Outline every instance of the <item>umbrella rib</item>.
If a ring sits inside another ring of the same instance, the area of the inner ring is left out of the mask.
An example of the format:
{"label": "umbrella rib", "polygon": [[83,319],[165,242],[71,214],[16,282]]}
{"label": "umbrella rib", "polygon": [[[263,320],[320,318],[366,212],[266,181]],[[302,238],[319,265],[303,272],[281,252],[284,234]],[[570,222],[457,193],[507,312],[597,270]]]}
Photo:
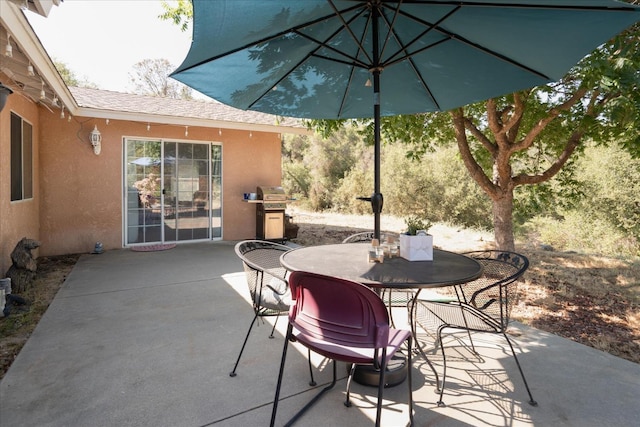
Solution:
{"label": "umbrella rib", "polygon": [[[350,56],[328,45],[326,41],[321,41],[300,32],[300,28],[306,27],[312,24],[308,24],[309,25],[303,25],[285,32],[285,34],[292,32],[316,44],[316,47],[308,53],[293,67],[291,67],[290,71],[284,74],[274,83],[273,87],[275,87],[292,74],[294,70],[311,57],[314,57],[350,65],[352,68],[350,79],[350,81],[353,74],[353,67],[369,68],[366,63],[359,62],[357,58],[352,58],[353,62],[336,59],[317,54],[316,52],[323,47],[333,51],[345,57],[350,58]],[[248,109],[250,109],[272,89],[268,89],[255,98],[255,100],[249,104]],[[327,41],[331,39],[340,32],[340,28],[327,37]],[[342,100],[340,109],[341,111],[344,105],[345,98]],[[321,20],[325,20],[333,15],[326,15]],[[362,14],[358,13],[350,21],[355,19]],[[357,8],[352,7],[344,11],[350,11]],[[346,24],[345,20],[340,16],[342,23]],[[336,11],[339,16],[340,12]],[[317,20],[312,23],[317,23]]]}
{"label": "umbrella rib", "polygon": [[[310,52],[310,56],[348,65],[355,66],[366,69],[370,68],[370,65],[360,60],[356,57],[354,57],[327,44],[327,41],[333,38],[341,31],[342,27],[333,33],[324,41],[319,40],[297,30],[294,31],[296,34],[318,45],[317,48]],[[318,54],[317,53],[320,47],[330,50],[342,56],[351,60],[352,61],[343,60]],[[349,22],[346,22],[342,19],[343,24],[348,26],[350,22],[358,18],[362,13],[358,13],[351,18]],[[366,51],[364,51],[362,44],[356,41],[360,51],[364,52],[366,57]],[[349,9],[353,11],[353,8]]]}
{"label": "umbrella rib", "polygon": [[516,3],[474,2],[458,1],[452,0],[448,1],[428,0],[403,0],[405,3],[412,4],[448,5],[469,7],[488,8],[493,7],[498,8],[533,9],[569,10],[617,11],[637,11],[637,8],[630,6],[625,6],[622,1],[620,6],[613,7],[603,6],[560,5],[550,4],[544,4]]}
{"label": "umbrella rib", "polygon": [[[542,78],[548,80],[552,80],[550,77],[526,65],[512,59],[493,50],[471,41],[457,34],[446,30],[438,25],[423,20],[405,12],[401,11],[404,16],[430,28],[446,36],[441,42],[446,41],[456,40],[484,53],[494,57]],[[398,58],[385,64],[386,67],[401,62],[427,50],[441,43],[435,43],[421,48],[413,52],[409,53],[405,56]],[[405,50],[419,39],[417,38],[405,45]],[[460,8],[456,8],[454,11],[460,10]],[[444,20],[441,20],[437,23],[440,23]],[[451,16],[451,13],[446,16]]]}
{"label": "umbrella rib", "polygon": [[[459,5],[434,23],[430,23],[425,21],[419,20],[412,15],[410,15],[403,13],[404,16],[415,19],[416,20],[427,28],[412,40],[405,44],[401,42],[397,36],[398,43],[402,48],[388,58],[388,64],[394,64],[410,58],[416,53],[410,54],[407,50],[407,48],[415,43],[428,33],[439,27],[439,25],[455,13],[460,10],[461,6]],[[420,52],[440,43],[436,42],[422,49]],[[396,57],[402,53],[405,55],[396,60],[392,59]],[[386,16],[382,15],[385,19],[386,22]]]}
{"label": "umbrella rib", "polygon": [[[352,82],[355,70],[355,65],[351,67],[349,77],[346,89],[341,100],[339,110],[338,117],[340,117],[345,106],[349,90],[351,86],[351,82]],[[362,38],[366,37],[367,32],[370,22],[368,19],[365,29],[362,33]],[[361,38],[359,45],[362,45],[363,40]]]}
{"label": "umbrella rib", "polygon": [[[393,13],[393,19],[390,23],[386,18],[381,9],[378,16],[382,17],[385,21],[389,27],[388,34],[384,41],[380,54],[380,58],[384,58],[384,53],[386,49],[387,44],[390,39],[390,35],[393,34],[395,39],[398,41],[400,46],[402,46],[395,32],[395,26],[396,20],[399,14],[400,7],[402,6],[403,0],[397,2],[395,9]],[[380,4],[380,9],[384,8],[384,4]]]}
{"label": "umbrella rib", "polygon": [[[401,47],[402,48],[388,58],[392,59],[401,53],[405,53],[401,59],[383,64],[386,65],[392,65],[406,59],[408,60],[410,65],[420,81],[424,89],[438,109],[441,109],[440,105],[433,94],[433,93],[413,60],[412,55],[405,48],[419,39],[432,30],[454,13],[461,7],[459,6],[452,10],[435,23],[427,26],[429,27],[405,46],[401,41],[394,29],[395,21],[399,12],[398,8],[395,9],[393,21],[389,22],[386,16],[381,13],[380,15],[386,22],[389,28],[389,34],[385,40],[385,46],[392,35]],[[443,39],[428,46],[429,49],[441,43],[447,39]],[[397,4],[400,5],[401,1]]]}
{"label": "umbrella rib", "polygon": [[250,103],[246,109],[250,109],[268,93],[275,88],[284,80],[288,77],[303,63],[313,54],[309,53],[307,55],[295,64],[295,66],[290,68],[290,70],[282,75],[270,88],[255,97],[254,101]]}
{"label": "umbrella rib", "polygon": [[366,57],[368,61],[372,63],[373,61],[364,47],[355,35],[348,24],[345,20],[343,16],[341,11],[339,11],[332,0],[327,0],[329,4],[334,10],[335,14],[342,23],[344,28],[350,35],[354,42],[358,45],[359,51],[363,53]]}
{"label": "umbrella rib", "polygon": [[[269,36],[246,43],[246,44],[217,55],[209,57],[208,58],[190,65],[183,69],[179,68],[170,74],[173,75],[179,72],[184,72],[205,64],[233,54],[279,38],[287,34],[294,33],[304,37],[316,43],[320,43],[318,41],[300,32],[301,28],[309,27],[334,17],[334,14],[328,14],[323,16],[296,26],[284,30]],[[361,7],[356,5],[343,10],[344,13]],[[331,47],[324,45],[329,48]]]}

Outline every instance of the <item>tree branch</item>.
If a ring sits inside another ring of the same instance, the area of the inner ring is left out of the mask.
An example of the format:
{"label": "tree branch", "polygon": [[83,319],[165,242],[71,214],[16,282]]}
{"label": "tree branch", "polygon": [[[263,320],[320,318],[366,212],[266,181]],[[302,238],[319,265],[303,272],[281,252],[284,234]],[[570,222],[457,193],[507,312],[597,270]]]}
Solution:
{"label": "tree branch", "polygon": [[531,175],[522,174],[514,177],[513,181],[515,185],[536,184],[544,182],[550,179],[560,172],[578,146],[580,145],[581,139],[584,133],[583,131],[575,131],[570,137],[564,149],[553,164],[543,172],[541,174]]}
{"label": "tree branch", "polygon": [[487,176],[481,166],[479,165],[471,152],[466,134],[466,124],[468,121],[465,117],[461,108],[451,111],[453,121],[456,139],[461,156],[464,163],[471,176],[492,199],[496,199],[498,196],[497,188]]}
{"label": "tree branch", "polygon": [[[514,142],[519,130],[522,118],[524,114],[525,108],[523,96],[523,92],[515,92],[514,95],[514,108],[509,109],[513,112],[508,121],[504,122],[503,128],[508,140],[512,143]],[[526,96],[528,97],[530,91],[526,91]]]}
{"label": "tree branch", "polygon": [[[487,138],[485,134],[477,128],[473,122],[465,116],[460,108],[460,115],[463,122],[464,128],[468,130],[483,146],[486,150],[487,149],[494,158],[497,153],[497,146]],[[454,112],[452,112],[452,114],[455,120]]]}
{"label": "tree branch", "polygon": [[555,119],[564,111],[568,110],[582,99],[587,92],[587,88],[579,88],[571,97],[556,107],[551,109],[546,117],[542,119],[532,127],[532,128],[523,139],[512,147],[512,152],[525,150],[531,147],[537,137],[546,127],[549,123]]}

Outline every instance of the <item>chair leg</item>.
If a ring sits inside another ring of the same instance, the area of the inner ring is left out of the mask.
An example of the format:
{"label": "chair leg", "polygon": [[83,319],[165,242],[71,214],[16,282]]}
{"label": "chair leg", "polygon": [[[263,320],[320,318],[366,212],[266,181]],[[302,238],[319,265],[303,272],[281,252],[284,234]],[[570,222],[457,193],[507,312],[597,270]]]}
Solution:
{"label": "chair leg", "polygon": [[[290,427],[309,409],[328,391],[334,387],[337,381],[337,362],[333,359],[333,377],[332,382],[318,393],[300,410],[285,424],[285,427]],[[275,418],[275,415],[272,415],[272,422]]]}
{"label": "chair leg", "polygon": [[278,314],[275,319],[274,324],[272,328],[271,333],[269,337],[269,339],[273,339],[274,338],[274,334],[276,327],[278,321],[280,317],[280,315]]}
{"label": "chair leg", "polygon": [[250,326],[245,338],[239,354],[234,366],[233,370],[232,370],[229,375],[234,378],[237,374],[236,375],[236,370],[248,340],[249,336],[254,325],[258,317],[257,313],[253,319]]}
{"label": "chair leg", "polygon": [[288,346],[289,342],[289,338],[292,331],[292,325],[289,325],[287,331],[284,341],[284,344],[279,373],[275,395],[273,405],[270,426],[273,427],[275,423],[276,416],[279,397],[282,381],[285,363]]}
{"label": "chair leg", "polygon": [[408,342],[408,350],[407,354],[408,372],[407,371],[408,376],[407,380],[408,386],[408,394],[409,392],[408,400],[408,404],[409,418],[410,422],[409,426],[413,426],[414,419],[413,418],[413,404],[412,381],[412,375],[411,371],[412,367],[412,358],[411,354],[412,350],[412,339],[413,338],[409,337]]}
{"label": "chair leg", "polygon": [[395,328],[395,325],[393,317],[393,313],[392,294],[392,290],[388,289],[390,290],[385,290],[385,292],[388,292],[388,308],[389,316],[392,328]]}
{"label": "chair leg", "polygon": [[503,335],[508,343],[510,347],[515,360],[517,366],[519,370],[524,383],[526,389],[530,399],[529,404],[533,406],[538,406],[537,402],[533,399],[532,394],[530,390],[524,374],[518,359],[516,355],[515,351],[510,339],[509,339],[507,335],[503,331]]}
{"label": "chair leg", "polygon": [[312,350],[308,349],[308,360],[310,375],[310,379],[311,377],[309,384],[311,386],[316,386],[317,384],[314,379],[313,371],[312,367],[311,358],[311,351]]}
{"label": "chair leg", "polygon": [[350,388],[353,376],[357,365],[356,364],[352,364],[349,375],[347,380],[346,395],[346,399],[344,403],[345,407],[351,407],[350,394]]}
{"label": "chair leg", "polygon": [[439,399],[437,403],[438,407],[443,407],[446,405],[443,401],[443,395],[445,387],[446,375],[446,357],[444,345],[442,339],[442,332],[444,328],[439,328],[437,332],[438,339],[440,343],[440,346],[443,359],[443,365],[442,382],[440,388],[440,392]]}
{"label": "chair leg", "polygon": [[376,411],[376,427],[380,427],[382,407],[382,403],[384,390],[385,380],[385,373],[387,368],[386,359],[386,346],[383,350],[381,357],[382,362],[380,368],[378,391]]}
{"label": "chair leg", "polygon": [[[438,374],[434,366],[427,356],[425,352],[421,346],[417,338],[417,322],[416,318],[417,314],[417,301],[418,293],[416,293],[411,303],[410,317],[410,321],[409,319],[412,335],[415,340],[415,346],[429,366],[435,377],[436,391],[440,391],[440,383]],[[437,335],[439,340],[440,340],[439,335]],[[437,346],[436,349],[437,352]]]}

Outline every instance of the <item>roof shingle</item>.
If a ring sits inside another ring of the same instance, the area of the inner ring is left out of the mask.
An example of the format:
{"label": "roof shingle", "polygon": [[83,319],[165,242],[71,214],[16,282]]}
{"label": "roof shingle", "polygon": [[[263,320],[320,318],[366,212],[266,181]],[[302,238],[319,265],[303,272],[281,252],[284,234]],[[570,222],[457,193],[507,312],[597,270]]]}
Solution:
{"label": "roof shingle", "polygon": [[185,100],[142,95],[80,87],[68,87],[79,107],[119,112],[136,113],[143,115],[156,115],[230,122],[250,124],[301,128],[305,127],[301,120],[293,118],[281,117],[259,112],[240,110],[215,101],[193,100]]}

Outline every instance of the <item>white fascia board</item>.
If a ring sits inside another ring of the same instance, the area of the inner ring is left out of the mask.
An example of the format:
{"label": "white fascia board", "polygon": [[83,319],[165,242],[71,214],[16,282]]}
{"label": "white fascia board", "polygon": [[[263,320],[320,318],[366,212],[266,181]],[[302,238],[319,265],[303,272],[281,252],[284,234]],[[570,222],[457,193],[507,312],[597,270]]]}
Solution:
{"label": "white fascia board", "polygon": [[2,24],[12,36],[16,43],[19,43],[21,49],[37,69],[41,77],[45,82],[58,96],[60,101],[72,115],[77,108],[77,104],[66,85],[62,79],[50,58],[21,9],[11,2],[7,2],[3,4],[3,12],[0,16],[0,21]]}

